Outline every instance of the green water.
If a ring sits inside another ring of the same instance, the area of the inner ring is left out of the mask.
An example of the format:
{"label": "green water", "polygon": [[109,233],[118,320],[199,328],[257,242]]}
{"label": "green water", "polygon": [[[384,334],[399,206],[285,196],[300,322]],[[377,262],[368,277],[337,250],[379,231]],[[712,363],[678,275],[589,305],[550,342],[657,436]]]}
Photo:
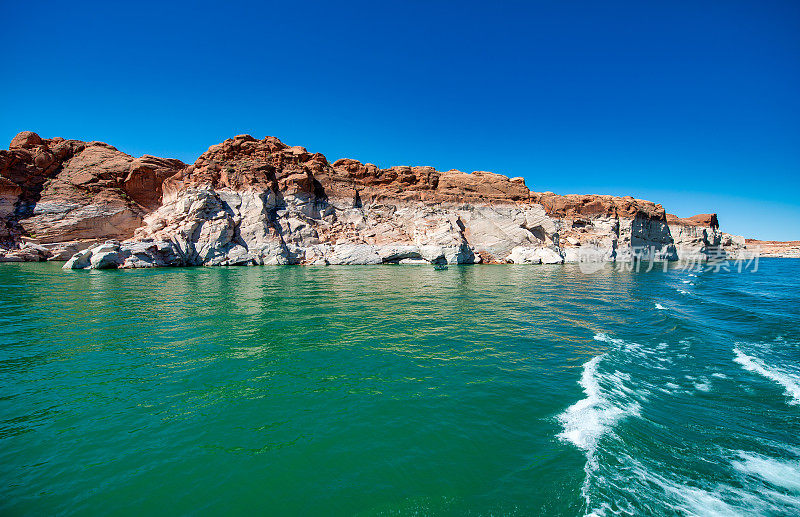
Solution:
{"label": "green water", "polygon": [[628,272],[610,269],[586,276],[573,266],[451,266],[446,272],[412,266],[200,268],[111,271],[63,271],[54,264],[2,264],[0,270],[0,508],[2,515],[80,514],[85,515],[432,515],[735,514],[792,515],[800,512],[800,260],[763,260],[757,273]]}

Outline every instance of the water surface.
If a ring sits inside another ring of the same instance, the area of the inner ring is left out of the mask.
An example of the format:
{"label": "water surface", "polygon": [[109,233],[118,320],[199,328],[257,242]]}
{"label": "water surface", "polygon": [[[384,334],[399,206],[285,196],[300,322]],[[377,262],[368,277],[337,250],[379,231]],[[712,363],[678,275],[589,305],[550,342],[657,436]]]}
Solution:
{"label": "water surface", "polygon": [[605,270],[586,276],[573,266],[468,266],[439,271],[417,266],[196,268],[111,271],[63,271],[55,264],[0,264],[0,510],[5,515],[62,514],[475,515],[589,514],[792,515],[800,511],[800,260],[762,260],[757,273]]}

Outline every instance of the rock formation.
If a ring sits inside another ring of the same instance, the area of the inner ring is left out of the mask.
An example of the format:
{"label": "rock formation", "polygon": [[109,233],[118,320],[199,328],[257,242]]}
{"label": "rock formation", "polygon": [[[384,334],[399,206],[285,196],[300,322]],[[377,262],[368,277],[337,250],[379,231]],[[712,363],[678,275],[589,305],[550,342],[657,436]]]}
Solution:
{"label": "rock formation", "polygon": [[143,216],[161,204],[161,185],[165,179],[186,166],[178,160],[167,160],[149,156],[134,158],[105,143],[65,140],[61,138],[43,139],[33,132],[19,133],[11,142],[8,150],[0,150],[0,243],[5,249],[0,260],[32,260],[32,249],[39,258],[47,257],[64,260],[82,248],[107,239],[128,239],[142,223]]}
{"label": "rock formation", "polygon": [[433,168],[401,166],[385,169],[346,158],[331,163],[321,154],[286,145],[273,136],[259,140],[244,134],[210,147],[193,165],[149,156],[133,158],[104,143],[42,138],[27,131],[15,137],[7,151],[0,151],[0,213],[4,248],[0,260],[69,259],[65,268],[101,268],[194,265],[442,263],[557,263],[580,260],[585,250],[593,250],[604,260],[628,261],[639,257],[673,261],[686,249],[708,257],[744,246],[743,240],[720,233],[715,214],[682,219],[667,214],[661,205],[628,197],[539,193],[528,190],[523,179],[486,172],[437,171]]}

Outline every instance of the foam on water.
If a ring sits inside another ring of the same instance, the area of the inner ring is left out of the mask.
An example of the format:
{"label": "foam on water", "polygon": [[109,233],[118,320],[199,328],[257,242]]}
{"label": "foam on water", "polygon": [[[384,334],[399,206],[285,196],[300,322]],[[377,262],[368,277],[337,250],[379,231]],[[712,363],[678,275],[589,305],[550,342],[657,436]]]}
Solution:
{"label": "foam on water", "polygon": [[667,308],[658,303],[655,303],[655,308],[659,310],[664,310]]}
{"label": "foam on water", "polygon": [[735,356],[733,360],[742,366],[745,370],[756,373],[770,380],[779,384],[784,388],[786,396],[790,397],[789,404],[795,405],[800,404],[800,375],[788,371],[782,368],[768,365],[760,359],[746,354],[736,347],[733,350]]}
{"label": "foam on water", "polygon": [[[618,370],[603,372],[599,370],[600,363],[608,356],[608,352],[595,357],[585,363],[579,383],[586,397],[573,404],[557,417],[563,428],[562,432],[557,435],[560,440],[568,442],[584,451],[587,461],[584,468],[586,474],[581,491],[587,506],[591,507],[590,488],[596,472],[600,467],[597,453],[600,442],[604,437],[612,435],[615,425],[624,419],[633,416],[640,416],[641,404],[635,399],[644,397],[647,392],[637,392],[624,384],[630,380],[630,376]],[[615,350],[625,350],[627,343],[602,333],[594,335],[595,340],[605,342],[614,346]],[[600,506],[588,515],[605,515],[604,507]]]}
{"label": "foam on water", "polygon": [[732,462],[732,466],[737,470],[747,475],[751,475],[756,476],[773,485],[800,494],[800,460],[781,460],[754,453],[743,451],[739,451],[740,460]]}
{"label": "foam on water", "polygon": [[696,390],[701,391],[707,392],[710,391],[711,387],[711,383],[708,378],[704,377],[702,377],[699,382],[694,382],[693,384]]}
{"label": "foam on water", "polygon": [[[738,483],[719,483],[673,472],[661,472],[663,465],[648,464],[623,452],[616,458],[619,466],[606,472],[604,482],[609,485],[625,487],[636,508],[627,508],[624,512],[612,511],[608,502],[599,503],[590,515],[603,516],[607,513],[633,515],[653,512],[653,508],[665,508],[657,513],[699,516],[787,515],[800,510],[800,499],[797,485],[800,467],[796,462],[784,461],[738,450],[740,460],[732,461],[730,466],[742,475]],[[619,508],[631,505],[617,499],[613,504]]]}
{"label": "foam on water", "polygon": [[623,343],[623,341],[619,339],[615,339],[610,337],[607,333],[596,333],[593,337],[594,340],[604,342],[611,344],[619,345]]}
{"label": "foam on water", "polygon": [[601,388],[598,372],[598,365],[605,356],[605,354],[593,358],[585,364],[581,378],[579,382],[586,396],[565,410],[558,418],[563,426],[563,430],[558,436],[590,454],[596,449],[599,439],[611,430],[616,422],[625,417],[639,414],[639,405],[636,401],[619,402],[614,396],[624,395],[628,390],[622,382],[627,379],[625,375],[618,371],[607,375],[604,380],[609,381],[611,385],[610,389]]}
{"label": "foam on water", "polygon": [[635,462],[636,466],[633,470],[640,478],[645,486],[655,486],[661,490],[646,495],[658,500],[664,498],[667,505],[673,509],[691,516],[738,516],[782,514],[790,508],[800,510],[800,498],[778,492],[758,483],[743,483],[743,487],[722,483],[702,483],[698,486],[697,481],[683,476],[664,476],[646,469],[641,463]]}
{"label": "foam on water", "polygon": [[[621,424],[626,418],[642,416],[643,407],[649,407],[648,396],[683,397],[700,392],[712,393],[715,379],[728,379],[727,375],[712,369],[689,373],[676,371],[664,374],[659,366],[665,361],[674,361],[679,369],[682,364],[676,352],[689,349],[691,343],[685,340],[671,346],[661,342],[652,346],[599,333],[593,339],[610,345],[608,351],[586,362],[579,382],[586,396],[567,408],[558,418],[563,428],[558,438],[582,450],[586,456],[585,475],[581,491],[586,504],[586,515],[597,516],[648,513],[660,508],[662,512],[694,516],[715,516],[781,514],[800,509],[800,461],[774,458],[742,451],[710,456],[729,476],[728,480],[695,477],[677,469],[655,456],[644,454],[629,442],[628,425],[639,427],[640,423]],[[797,394],[797,380],[786,371],[768,366],[762,361],[737,350],[737,362],[783,385],[789,393]],[[688,383],[688,391],[679,385]]]}

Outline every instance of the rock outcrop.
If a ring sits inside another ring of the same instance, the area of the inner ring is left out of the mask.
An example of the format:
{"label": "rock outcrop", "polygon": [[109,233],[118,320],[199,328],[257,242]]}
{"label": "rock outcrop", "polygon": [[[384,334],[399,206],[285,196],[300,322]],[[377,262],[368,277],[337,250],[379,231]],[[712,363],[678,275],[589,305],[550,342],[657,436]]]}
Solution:
{"label": "rock outcrop", "polygon": [[43,139],[33,132],[22,132],[13,139],[8,150],[0,150],[0,242],[5,250],[3,256],[16,256],[25,244],[44,246],[46,256],[61,260],[66,253],[72,254],[82,247],[109,239],[128,239],[142,223],[144,215],[161,205],[161,187],[164,180],[186,166],[178,160],[167,160],[149,156],[134,158],[105,143],[65,140],[61,138]]}
{"label": "rock outcrop", "polygon": [[685,247],[709,257],[725,247],[715,216],[699,216],[685,221],[666,214],[663,206],[630,197],[562,195],[529,191],[523,179],[486,172],[438,171],[431,167],[398,166],[385,169],[346,158],[329,163],[324,156],[270,137],[259,140],[243,134],[208,148],[192,165],[148,156],[134,158],[104,143],[42,138],[26,131],[14,138],[8,151],[0,151],[0,213],[6,257],[69,259],[66,268],[144,267],[190,265],[442,263],[560,263],[580,260],[584,249],[596,250],[605,260],[628,261],[645,256],[661,260],[676,260]]}
{"label": "rock outcrop", "polygon": [[677,249],[681,250],[681,254],[692,256],[703,256],[711,259],[728,258],[740,257],[749,246],[744,237],[728,234],[720,231],[717,214],[701,214],[687,218],[679,218],[671,214],[667,214],[667,220],[669,228]]}

